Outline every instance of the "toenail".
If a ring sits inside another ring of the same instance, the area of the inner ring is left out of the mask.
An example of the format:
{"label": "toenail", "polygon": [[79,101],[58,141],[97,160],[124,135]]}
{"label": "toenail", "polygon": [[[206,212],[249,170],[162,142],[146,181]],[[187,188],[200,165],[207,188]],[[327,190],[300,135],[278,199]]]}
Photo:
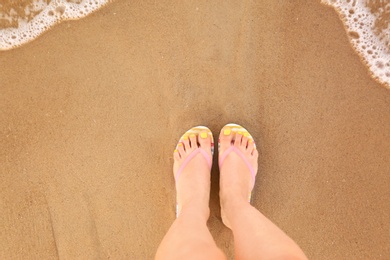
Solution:
{"label": "toenail", "polygon": [[188,140],[188,136],[183,136],[182,140],[183,139],[184,140]]}
{"label": "toenail", "polygon": [[225,133],[223,134],[227,136],[230,135],[231,131],[231,130],[232,129],[225,129],[223,133]]}
{"label": "toenail", "polygon": [[178,146],[182,146],[183,144],[182,143],[178,143]]}
{"label": "toenail", "polygon": [[237,134],[242,135],[242,132],[240,131],[238,131]]}
{"label": "toenail", "polygon": [[205,132],[202,132],[200,135],[201,138],[206,139],[208,136],[209,135]]}
{"label": "toenail", "polygon": [[193,138],[197,136],[195,134],[191,134],[190,137]]}
{"label": "toenail", "polygon": [[249,139],[249,143],[252,143],[254,141],[251,139]]}
{"label": "toenail", "polygon": [[175,149],[174,152],[175,153],[179,151]]}
{"label": "toenail", "polygon": [[246,131],[244,134],[244,137],[248,137],[249,135]]}

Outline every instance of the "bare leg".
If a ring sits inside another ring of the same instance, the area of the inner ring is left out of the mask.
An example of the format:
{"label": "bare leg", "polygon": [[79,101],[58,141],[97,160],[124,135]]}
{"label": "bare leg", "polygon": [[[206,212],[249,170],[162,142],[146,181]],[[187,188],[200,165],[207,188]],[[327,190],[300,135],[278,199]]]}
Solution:
{"label": "bare leg", "polygon": [[[231,152],[226,158],[220,167],[220,196],[223,222],[232,229],[235,242],[235,254],[237,259],[307,259],[303,252],[294,241],[256,209],[249,204],[248,199],[248,195],[251,190],[253,182],[251,174],[248,167],[237,153]],[[220,135],[220,156],[232,145],[239,149],[245,156],[257,173],[257,165],[258,153],[250,136],[236,133],[225,126]]]}
{"label": "bare leg", "polygon": [[[206,160],[202,154],[197,154],[186,166],[178,178],[176,184],[178,205],[180,210],[180,214],[174,222],[165,236],[159,247],[155,259],[226,259],[223,253],[216,245],[206,225],[210,213],[209,206],[210,182],[210,170]],[[174,176],[178,170],[187,157],[196,149],[200,146],[211,158],[211,134],[206,131],[203,131],[198,134],[191,135],[182,139],[179,144],[177,149],[174,153]]]}
{"label": "bare leg", "polygon": [[207,218],[204,214],[199,212],[199,208],[195,206],[192,208],[183,208],[179,217],[175,221],[164,238],[160,245],[156,255],[156,259],[226,259],[223,253],[216,245],[206,225]]}

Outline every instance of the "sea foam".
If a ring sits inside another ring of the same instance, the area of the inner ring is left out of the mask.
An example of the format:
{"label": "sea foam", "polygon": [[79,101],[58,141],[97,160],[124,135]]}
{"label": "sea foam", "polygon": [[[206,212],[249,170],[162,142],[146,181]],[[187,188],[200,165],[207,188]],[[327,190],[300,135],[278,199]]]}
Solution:
{"label": "sea foam", "polygon": [[351,44],[369,70],[372,77],[381,83],[386,87],[390,89],[390,0],[322,0],[322,3],[332,6],[338,13],[345,26]]}
{"label": "sea foam", "polygon": [[66,20],[70,20],[79,19],[88,15],[108,3],[109,0],[41,0],[19,1],[6,0],[0,2],[0,50],[6,50],[14,48],[33,40],[59,22]]}
{"label": "sea foam", "polygon": [[[320,0],[325,4],[332,6],[338,13],[343,23],[350,41],[355,50],[368,68],[372,77],[390,89],[390,0]],[[0,3],[0,50],[6,50],[14,48],[33,40],[59,22],[66,20],[80,19],[107,4],[110,0],[32,0],[24,1],[2,0]]]}

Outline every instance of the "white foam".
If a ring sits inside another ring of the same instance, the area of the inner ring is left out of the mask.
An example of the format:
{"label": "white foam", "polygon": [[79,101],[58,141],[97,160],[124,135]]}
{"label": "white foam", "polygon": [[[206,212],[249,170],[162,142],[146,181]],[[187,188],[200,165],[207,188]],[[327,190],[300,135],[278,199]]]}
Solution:
{"label": "white foam", "polygon": [[[61,21],[79,19],[86,16],[91,13],[100,8],[109,2],[109,0],[53,0],[49,1],[43,0],[35,0],[29,5],[25,6],[24,10],[25,16],[23,17],[19,17],[16,11],[11,8],[8,14],[4,13],[0,13],[0,19],[10,22],[17,21],[17,28],[10,27],[6,28],[0,30],[0,50],[6,50],[11,49],[26,43],[34,39],[53,26]],[[37,13],[37,15],[32,16]],[[33,16],[30,20],[29,18]]]}
{"label": "white foam", "polygon": [[322,0],[322,3],[329,5],[335,8],[343,22],[351,43],[354,48],[370,71],[372,77],[381,83],[386,87],[390,89],[390,20],[386,17],[390,17],[390,0]]}

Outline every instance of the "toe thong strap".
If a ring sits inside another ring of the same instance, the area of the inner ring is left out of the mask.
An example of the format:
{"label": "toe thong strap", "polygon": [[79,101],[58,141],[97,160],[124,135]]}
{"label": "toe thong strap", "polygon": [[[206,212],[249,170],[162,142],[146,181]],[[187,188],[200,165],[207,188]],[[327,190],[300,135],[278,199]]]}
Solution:
{"label": "toe thong strap", "polygon": [[182,172],[187,165],[192,159],[193,158],[199,153],[201,153],[206,160],[208,164],[210,170],[212,165],[212,160],[208,153],[203,149],[199,147],[190,154],[183,163],[180,167],[177,174],[176,175],[175,180],[177,181]]}
{"label": "toe thong strap", "polygon": [[240,156],[243,160],[249,169],[251,173],[253,182],[252,189],[254,188],[256,174],[252,166],[249,162],[244,154],[238,149],[234,146],[232,146],[224,152],[219,161],[219,167],[221,168],[222,165],[227,156],[232,152],[234,152]]}

